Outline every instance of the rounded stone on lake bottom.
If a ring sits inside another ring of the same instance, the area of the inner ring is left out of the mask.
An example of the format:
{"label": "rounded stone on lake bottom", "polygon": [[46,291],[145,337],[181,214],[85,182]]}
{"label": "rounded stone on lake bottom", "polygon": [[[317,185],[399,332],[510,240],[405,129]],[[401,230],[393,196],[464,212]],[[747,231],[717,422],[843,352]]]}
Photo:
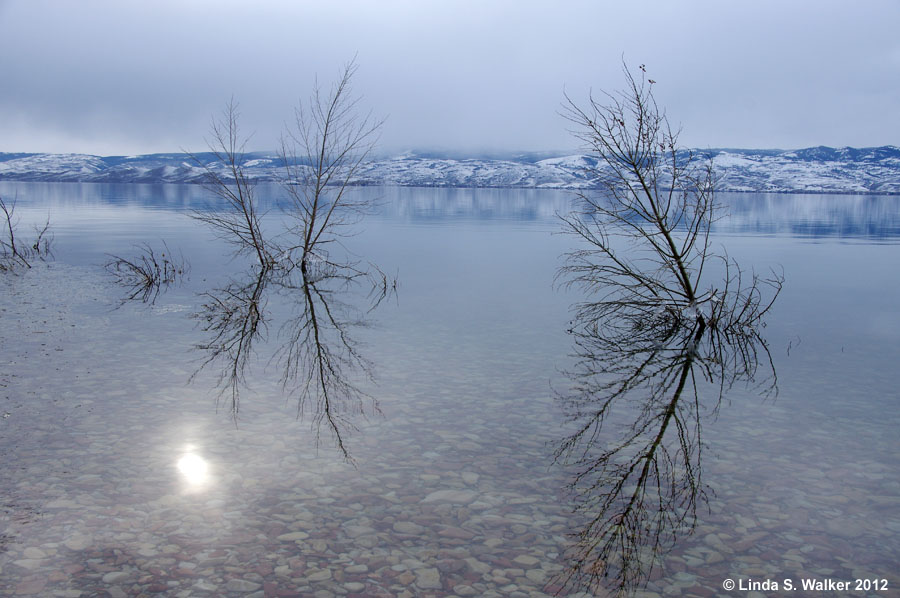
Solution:
{"label": "rounded stone on lake bottom", "polygon": [[858,523],[852,521],[838,520],[830,520],[825,523],[825,530],[829,533],[845,539],[853,539],[859,537],[863,532],[862,526]]}
{"label": "rounded stone on lake bottom", "polygon": [[46,585],[46,580],[37,578],[39,579],[27,579],[19,582],[16,587],[15,593],[18,595],[33,595],[40,594],[44,589]]}
{"label": "rounded stone on lake bottom", "polygon": [[47,557],[47,554],[43,551],[35,547],[29,547],[24,550],[23,555],[28,559],[42,559]]}
{"label": "rounded stone on lake bottom", "polygon": [[525,577],[532,582],[536,584],[543,584],[546,579],[546,572],[541,569],[530,569],[525,573]]}
{"label": "rounded stone on lake bottom", "polygon": [[437,568],[423,568],[415,571],[416,579],[416,584],[419,588],[426,589],[438,589],[442,588],[440,573]]}
{"label": "rounded stone on lake bottom", "polygon": [[286,541],[284,542],[303,540],[309,537],[308,533],[298,531],[279,535],[276,539],[280,541]]}
{"label": "rounded stone on lake bottom", "polygon": [[103,583],[110,584],[115,584],[125,580],[129,578],[131,574],[126,571],[115,571],[104,574],[102,578]]}
{"label": "rounded stone on lake bottom", "polygon": [[231,579],[225,585],[226,590],[234,592],[252,592],[257,590],[262,587],[259,583],[241,579]]}
{"label": "rounded stone on lake bottom", "polygon": [[393,529],[394,531],[402,534],[417,535],[421,534],[426,528],[411,522],[405,521],[401,521],[393,524]]}
{"label": "rounded stone on lake bottom", "polygon": [[13,562],[16,565],[30,571],[38,569],[42,566],[44,561],[40,559],[20,559]]}
{"label": "rounded stone on lake bottom", "polygon": [[715,552],[710,552],[706,559],[706,564],[714,564],[719,563],[725,560],[723,554],[713,551]]}
{"label": "rounded stone on lake bottom", "polygon": [[526,567],[533,567],[541,562],[540,560],[532,556],[528,555],[521,555],[512,560],[516,563],[522,565]]}
{"label": "rounded stone on lake bottom", "polygon": [[81,536],[77,535],[69,538],[62,544],[71,550],[76,551],[84,550],[91,546],[93,539],[89,536]]}
{"label": "rounded stone on lake bottom", "polygon": [[438,490],[427,495],[422,501],[423,504],[440,503],[467,504],[472,502],[477,495],[474,491],[459,489],[448,489],[446,490]]}
{"label": "rounded stone on lake bottom", "polygon": [[314,582],[319,582],[328,580],[332,578],[332,573],[330,569],[320,569],[316,570],[313,570],[306,575],[306,580]]}

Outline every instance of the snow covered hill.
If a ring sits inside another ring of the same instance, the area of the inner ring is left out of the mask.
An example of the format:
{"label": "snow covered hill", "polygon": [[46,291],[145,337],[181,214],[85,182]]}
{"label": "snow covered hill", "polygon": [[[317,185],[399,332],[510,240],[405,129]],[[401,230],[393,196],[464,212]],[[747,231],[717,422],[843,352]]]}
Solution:
{"label": "snow covered hill", "polygon": [[[819,147],[796,150],[762,150],[728,149],[696,150],[696,154],[712,156],[719,179],[717,189],[723,191],[843,193],[900,193],[900,148],[893,146],[870,148],[839,148]],[[590,188],[593,183],[588,169],[596,164],[596,158],[582,155],[543,157],[539,155],[513,155],[497,157],[462,158],[438,154],[408,152],[399,156],[373,160],[365,164],[354,179],[355,184],[442,187],[557,188]],[[104,157],[78,154],[22,154],[0,153],[0,180],[37,181],[176,183],[198,183],[204,180],[204,169],[187,155],[178,153]],[[246,155],[245,172],[257,181],[278,181],[281,163],[275,153],[258,152]],[[197,159],[211,164],[211,154],[198,154]]]}

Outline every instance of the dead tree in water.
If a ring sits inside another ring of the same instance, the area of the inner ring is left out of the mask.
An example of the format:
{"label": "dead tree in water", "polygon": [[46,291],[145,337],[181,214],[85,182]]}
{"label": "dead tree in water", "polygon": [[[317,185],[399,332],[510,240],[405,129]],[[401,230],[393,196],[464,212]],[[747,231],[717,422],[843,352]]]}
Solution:
{"label": "dead tree in water", "polygon": [[374,207],[370,200],[354,198],[349,188],[355,175],[374,147],[382,121],[373,119],[371,114],[361,115],[358,111],[359,98],[352,95],[351,80],[357,68],[352,60],[345,67],[339,80],[326,93],[317,83],[308,101],[297,106],[293,125],[283,137],[280,152],[286,174],[284,184],[291,201],[290,213],[297,223],[290,229],[295,242],[286,251],[299,254],[295,259],[305,274],[312,261],[331,263],[328,248],[347,232],[347,227],[354,224]]}
{"label": "dead tree in water", "polygon": [[[715,179],[711,160],[701,160],[690,151],[678,147],[678,135],[653,97],[652,84],[642,64],[639,79],[625,66],[626,90],[605,94],[601,100],[592,95],[584,108],[567,96],[563,114],[576,127],[573,134],[584,143],[596,165],[588,169],[598,188],[578,194],[582,210],[563,216],[566,230],[586,242],[585,248],[571,252],[560,274],[567,284],[582,287],[595,297],[580,306],[581,315],[602,317],[626,311],[651,319],[664,310],[674,317],[689,317],[705,324],[720,325],[725,311],[746,323],[760,319],[780,289],[782,278],[776,275],[767,280],[745,275],[727,256],[710,251],[710,228],[717,215],[714,191]],[[711,260],[723,261],[727,270],[730,306],[722,305],[725,284],[703,288]],[[761,287],[770,287],[774,291],[770,301],[760,294]]]}
{"label": "dead tree in water", "polygon": [[214,118],[211,124],[211,137],[208,141],[209,148],[215,159],[211,162],[205,162],[192,154],[193,161],[205,170],[206,188],[225,201],[224,209],[193,211],[192,217],[210,226],[218,236],[236,247],[238,254],[247,253],[253,254],[263,269],[271,268],[274,263],[273,255],[262,233],[258,200],[255,195],[255,184],[244,172],[246,138],[241,136],[239,126],[239,114],[237,105],[233,99],[226,106],[220,118]]}
{"label": "dead tree in water", "polygon": [[[196,316],[209,338],[195,347],[207,354],[196,373],[211,365],[222,366],[218,381],[220,396],[230,395],[231,410],[236,419],[256,344],[267,336],[266,298],[273,293],[292,298],[297,313],[277,330],[286,340],[276,348],[274,358],[283,369],[282,388],[298,398],[298,417],[310,413],[318,444],[321,429],[328,429],[345,459],[352,460],[343,435],[354,428],[352,417],[378,411],[377,401],[353,380],[369,380],[372,369],[350,334],[382,300],[396,293],[398,283],[372,264],[369,268],[331,250],[355,223],[374,207],[372,200],[355,198],[350,188],[355,176],[374,145],[381,122],[357,112],[359,99],[351,95],[350,83],[356,67],[353,61],[346,65],[338,82],[325,92],[316,84],[309,100],[297,107],[293,126],[282,136],[280,155],[286,173],[282,182],[290,201],[288,209],[289,222],[277,237],[264,238],[253,184],[244,171],[245,138],[239,137],[237,108],[233,100],[212,127],[214,161],[208,163],[195,159],[206,171],[209,189],[226,201],[226,211],[199,212],[194,215],[243,252],[255,254],[261,267],[252,269],[243,282],[238,281],[204,294],[207,300]],[[358,311],[352,302],[341,299],[364,281],[371,284],[369,311]]]}
{"label": "dead tree in water", "polygon": [[[569,253],[558,275],[564,284],[585,290],[586,299],[575,307],[569,330],[575,345],[571,388],[557,397],[575,429],[557,444],[556,459],[574,472],[570,489],[576,513],[586,521],[569,553],[571,565],[559,578],[566,589],[606,586],[624,597],[645,583],[662,554],[682,535],[691,533],[705,489],[701,479],[701,416],[716,413],[726,391],[737,383],[756,385],[763,394],[777,393],[775,370],[765,341],[760,334],[764,317],[782,288],[783,276],[776,273],[766,279],[745,271],[724,253],[711,251],[710,232],[716,213],[713,164],[677,147],[677,134],[657,105],[643,65],[639,79],[625,66],[626,90],[604,94],[602,101],[592,96],[583,108],[567,97],[563,115],[577,127],[573,133],[586,144],[592,165],[588,169],[598,188],[579,193],[581,210],[562,217],[567,231],[582,241],[582,247]],[[710,263],[718,261],[720,276],[712,277]]]}
{"label": "dead tree in water", "polygon": [[17,234],[18,219],[15,215],[16,205],[16,198],[9,202],[0,197],[0,211],[5,222],[4,230],[0,234],[0,271],[12,270],[19,265],[31,269],[30,259],[37,258],[44,258],[52,254],[51,249],[53,238],[50,232],[50,223],[49,216],[42,227],[34,227],[36,237],[32,242],[23,244]]}

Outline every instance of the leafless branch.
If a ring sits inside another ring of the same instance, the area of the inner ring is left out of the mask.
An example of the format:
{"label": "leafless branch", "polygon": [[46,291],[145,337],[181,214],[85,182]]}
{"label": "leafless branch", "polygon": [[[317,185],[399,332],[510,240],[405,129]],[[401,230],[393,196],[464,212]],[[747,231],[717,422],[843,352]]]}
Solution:
{"label": "leafless branch", "polygon": [[127,258],[111,255],[104,267],[113,278],[115,283],[128,288],[128,292],[122,300],[123,304],[129,301],[139,300],[144,303],[154,303],[162,290],[180,281],[188,273],[188,266],[183,256],[175,256],[163,241],[163,248],[158,257],[152,246],[146,243],[135,247],[141,252],[135,257]]}
{"label": "leafless branch", "polygon": [[[765,278],[744,270],[725,253],[711,250],[710,230],[717,213],[714,192],[715,178],[710,161],[698,162],[691,153],[678,148],[677,136],[653,98],[652,85],[642,64],[639,80],[625,66],[626,90],[591,98],[584,109],[567,97],[563,115],[576,127],[574,133],[597,159],[598,166],[589,170],[598,189],[579,194],[581,210],[561,217],[565,228],[582,246],[568,254],[557,281],[586,291],[587,299],[576,306],[569,328],[575,343],[575,365],[568,372],[572,387],[557,396],[574,429],[556,445],[556,460],[574,471],[570,488],[577,511],[587,523],[575,536],[570,567],[561,578],[564,587],[610,586],[617,595],[626,595],[646,581],[656,563],[680,534],[689,533],[706,492],[701,480],[701,416],[716,414],[726,392],[736,383],[754,384],[763,394],[777,394],[777,379],[768,346],[758,331],[782,287],[784,275],[774,272]],[[713,262],[722,274],[715,284],[708,283]]]}
{"label": "leafless branch", "polygon": [[[581,210],[561,216],[565,231],[576,237],[583,247],[570,252],[557,277],[561,284],[585,289],[590,298],[576,308],[580,316],[600,318],[620,314],[628,320],[651,319],[663,312],[692,318],[713,328],[746,325],[759,320],[780,292],[783,277],[774,276],[766,279],[743,275],[738,264],[710,249],[710,229],[719,212],[714,193],[715,178],[711,161],[697,159],[691,152],[678,148],[678,135],[656,103],[643,67],[639,79],[623,64],[626,83],[624,91],[603,94],[601,99],[591,95],[585,108],[567,96],[562,115],[575,126],[573,133],[598,160],[598,166],[588,170],[597,183],[597,189],[578,194]],[[715,285],[707,283],[710,261],[724,261],[727,267],[726,280]]]}
{"label": "leafless branch", "polygon": [[17,237],[18,219],[15,215],[17,201],[15,197],[9,203],[0,196],[0,207],[5,223],[0,239],[0,271],[11,271],[18,267],[31,268],[31,259],[44,259],[52,254],[53,235],[50,231],[50,221],[49,216],[42,227],[34,227],[36,237],[29,243],[22,243],[21,239]]}
{"label": "leafless branch", "polygon": [[208,146],[215,159],[211,162],[205,162],[194,154],[190,154],[193,161],[205,171],[207,189],[224,201],[222,209],[195,211],[190,215],[212,228],[218,236],[236,247],[238,254],[249,253],[254,255],[262,268],[270,268],[274,263],[273,253],[265,240],[260,222],[261,216],[255,192],[255,184],[244,172],[246,138],[240,134],[238,106],[233,98],[226,105],[220,117],[211,121],[211,136],[208,140]]}
{"label": "leafless branch", "polygon": [[280,152],[285,171],[284,186],[291,200],[291,214],[297,222],[292,228],[296,242],[286,251],[299,254],[296,260],[304,270],[312,259],[329,261],[329,247],[350,232],[349,228],[374,208],[370,200],[356,198],[349,188],[356,173],[375,145],[383,120],[374,119],[370,113],[362,114],[358,112],[360,99],[352,94],[351,81],[357,67],[354,60],[344,67],[339,81],[326,92],[316,83],[310,98],[296,107],[294,121],[282,137]]}

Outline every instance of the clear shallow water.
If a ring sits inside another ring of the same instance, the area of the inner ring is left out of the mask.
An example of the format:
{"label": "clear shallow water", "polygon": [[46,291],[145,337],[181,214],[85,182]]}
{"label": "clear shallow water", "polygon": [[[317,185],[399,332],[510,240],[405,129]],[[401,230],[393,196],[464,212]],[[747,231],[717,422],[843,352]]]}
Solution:
{"label": "clear shallow water", "polygon": [[[566,488],[574,470],[553,462],[553,447],[568,429],[557,394],[571,384],[562,372],[571,367],[568,306],[578,297],[554,289],[553,276],[572,240],[560,234],[554,215],[568,206],[565,193],[494,190],[365,189],[383,198],[383,208],[346,244],[357,255],[400,277],[400,290],[351,330],[373,370],[375,382],[352,378],[373,398],[350,410],[342,436],[354,463],[345,461],[328,428],[317,426],[313,405],[298,418],[297,394],[283,389],[276,349],[284,344],[296,300],[289,292],[267,294],[268,329],[250,364],[236,422],[216,393],[217,369],[206,368],[190,382],[204,355],[192,347],[206,339],[195,318],[204,294],[240,278],[245,266],[184,212],[206,202],[202,189],[188,186],[119,186],[3,183],[0,194],[18,194],[23,231],[49,211],[56,236],[56,260],[0,282],[3,325],[0,355],[0,489],[0,591],[10,595],[176,595],[543,596],[558,591],[575,556],[572,536],[585,523]],[[722,581],[885,578],[895,593],[900,552],[900,450],[895,367],[900,337],[897,226],[900,202],[892,197],[730,195],[732,218],[719,222],[716,237],[745,267],[784,267],[786,284],[765,330],[778,378],[779,396],[764,398],[752,389],[733,388],[715,414],[713,400],[701,408],[702,481],[707,491],[693,533],[681,532],[647,580],[647,595],[723,596]],[[161,295],[153,306],[125,303],[100,266],[108,253],[127,255],[135,242],[164,240],[189,260],[189,279]]]}

